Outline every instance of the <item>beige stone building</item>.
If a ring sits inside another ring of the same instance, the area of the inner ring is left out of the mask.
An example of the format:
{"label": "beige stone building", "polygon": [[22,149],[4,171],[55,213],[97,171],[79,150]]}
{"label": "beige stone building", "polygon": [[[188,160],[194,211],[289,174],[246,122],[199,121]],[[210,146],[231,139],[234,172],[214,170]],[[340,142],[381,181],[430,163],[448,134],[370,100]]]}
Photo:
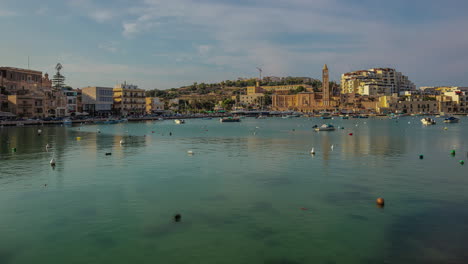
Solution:
{"label": "beige stone building", "polygon": [[16,94],[20,91],[34,91],[36,92],[45,89],[51,88],[52,84],[51,80],[49,80],[47,72],[43,78],[42,72],[33,70],[23,69],[11,67],[0,67],[0,87],[5,87],[5,91],[11,94]]}
{"label": "beige stone building", "polygon": [[136,85],[132,85],[124,83],[125,84],[116,85],[113,90],[113,100],[114,102],[113,106],[115,111],[124,116],[129,115],[137,115],[144,114],[146,109],[145,94],[145,90],[139,89]]}
{"label": "beige stone building", "polygon": [[[311,112],[319,110],[335,110],[338,105],[338,101],[332,97],[331,91],[329,83],[329,71],[327,65],[325,64],[322,71],[322,92],[304,92],[291,95],[281,94],[277,94],[285,91],[283,90],[278,90],[276,94],[272,95],[272,109],[279,111],[287,111],[289,110],[303,112]],[[289,91],[290,89],[286,90]]]}
{"label": "beige stone building", "polygon": [[43,118],[47,116],[45,111],[44,104],[45,98],[43,93],[30,93],[24,94],[8,95],[8,108],[10,112],[14,114],[18,117],[31,118]]}
{"label": "beige stone building", "polygon": [[150,114],[164,111],[165,109],[165,104],[160,98],[156,97],[147,97],[145,98],[146,102],[146,113]]}
{"label": "beige stone building", "polygon": [[411,91],[416,89],[415,85],[404,75],[402,73],[390,68],[372,68],[374,69],[356,71],[342,74],[341,81],[341,93],[345,94],[350,93],[373,96],[390,95],[406,91]]}

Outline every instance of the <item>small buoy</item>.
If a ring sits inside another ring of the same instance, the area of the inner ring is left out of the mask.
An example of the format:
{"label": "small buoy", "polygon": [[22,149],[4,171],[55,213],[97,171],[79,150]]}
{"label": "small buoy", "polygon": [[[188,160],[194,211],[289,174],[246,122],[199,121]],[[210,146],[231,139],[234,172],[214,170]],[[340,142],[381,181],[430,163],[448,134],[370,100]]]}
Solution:
{"label": "small buoy", "polygon": [[455,156],[456,155],[456,151],[454,150],[452,150],[451,153],[452,156]]}
{"label": "small buoy", "polygon": [[419,155],[419,159],[423,159],[425,157],[423,155]]}
{"label": "small buoy", "polygon": [[181,215],[180,214],[176,214],[174,217],[174,221],[176,222],[180,222],[181,220]]}
{"label": "small buoy", "polygon": [[97,132],[100,133],[101,133],[100,129],[97,129]]}
{"label": "small buoy", "polygon": [[382,206],[384,206],[385,202],[383,198],[379,197],[376,201],[377,205]]}
{"label": "small buoy", "polygon": [[44,184],[44,187],[47,187],[47,184]]}
{"label": "small buoy", "polygon": [[331,145],[331,149],[333,152],[334,146],[334,145]]}
{"label": "small buoy", "polygon": [[411,124],[411,122],[408,122],[408,124]]}
{"label": "small buoy", "polygon": [[188,149],[187,154],[192,155],[195,153],[191,150],[189,150]]}
{"label": "small buoy", "polygon": [[343,127],[341,127],[341,129],[346,129]]}
{"label": "small buoy", "polygon": [[41,136],[42,131],[40,128],[37,132],[39,136],[40,134]]}
{"label": "small buoy", "polygon": [[110,153],[105,153],[106,156],[109,156],[113,154],[109,152]]}
{"label": "small buoy", "polygon": [[120,143],[121,145],[125,143],[126,142],[122,139],[121,141],[120,139]]}
{"label": "small buoy", "polygon": [[51,167],[52,166],[55,166],[56,164],[56,162],[54,158],[52,158],[50,162]]}
{"label": "small buoy", "polygon": [[12,152],[16,152],[18,150],[16,148],[12,148]]}
{"label": "small buoy", "polygon": [[448,130],[448,128],[446,127],[444,127],[444,130]]}
{"label": "small buoy", "polygon": [[461,160],[458,162],[462,165],[464,165],[464,161],[462,160]]}
{"label": "small buoy", "polygon": [[254,132],[253,135],[256,135],[256,132]]}
{"label": "small buoy", "polygon": [[170,131],[169,136],[172,136],[172,132],[171,133]]}
{"label": "small buoy", "polygon": [[315,151],[313,147],[310,152],[310,154],[315,155]]}
{"label": "small buoy", "polygon": [[349,133],[349,136],[353,136],[353,133]]}
{"label": "small buoy", "polygon": [[76,137],[76,140],[79,141],[81,140],[81,137]]}

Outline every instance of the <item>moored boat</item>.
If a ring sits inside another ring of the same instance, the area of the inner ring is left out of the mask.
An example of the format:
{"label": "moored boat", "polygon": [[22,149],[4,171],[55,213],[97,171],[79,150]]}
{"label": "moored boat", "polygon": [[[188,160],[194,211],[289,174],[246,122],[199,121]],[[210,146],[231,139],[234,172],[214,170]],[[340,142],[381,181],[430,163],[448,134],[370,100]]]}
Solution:
{"label": "moored boat", "polygon": [[315,131],[334,131],[335,129],[333,125],[329,124],[323,124],[322,126],[315,128]]}
{"label": "moored boat", "polygon": [[227,122],[240,122],[240,118],[234,117],[223,117],[225,118],[220,118],[220,122],[222,123]]}
{"label": "moored boat", "polygon": [[69,119],[64,119],[63,121],[63,125],[72,125],[72,121]]}
{"label": "moored boat", "polygon": [[434,125],[436,124],[435,120],[432,119],[427,117],[428,118],[425,118],[421,119],[422,124],[425,125]]}
{"label": "moored boat", "polygon": [[449,117],[444,119],[444,123],[458,123],[459,121],[459,119],[454,117]]}
{"label": "moored boat", "polygon": [[185,120],[181,119],[176,119],[173,121],[177,124],[185,124]]}

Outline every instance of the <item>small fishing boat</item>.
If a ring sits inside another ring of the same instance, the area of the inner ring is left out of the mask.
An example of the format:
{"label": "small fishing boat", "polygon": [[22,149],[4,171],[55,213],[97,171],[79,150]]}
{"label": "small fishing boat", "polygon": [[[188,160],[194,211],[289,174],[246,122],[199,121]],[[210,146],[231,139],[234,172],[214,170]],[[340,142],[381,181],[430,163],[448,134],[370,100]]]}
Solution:
{"label": "small fishing boat", "polygon": [[436,124],[435,120],[432,119],[427,117],[428,118],[425,118],[421,119],[422,124],[425,125],[434,125]]}
{"label": "small fishing boat", "polygon": [[181,119],[176,119],[173,121],[177,124],[185,124],[185,120]]}
{"label": "small fishing boat", "polygon": [[220,118],[220,122],[222,123],[227,122],[240,122],[240,118],[232,117],[227,117],[223,118]]}
{"label": "small fishing boat", "polygon": [[449,117],[444,119],[444,123],[458,123],[459,121],[459,119],[454,117]]}
{"label": "small fishing boat", "polygon": [[334,131],[335,129],[333,125],[329,124],[323,124],[322,126],[315,128],[315,131]]}
{"label": "small fishing boat", "polygon": [[110,119],[103,122],[105,124],[115,124],[119,123],[119,120]]}
{"label": "small fishing boat", "polygon": [[69,119],[64,119],[63,121],[63,125],[72,125],[72,121]]}

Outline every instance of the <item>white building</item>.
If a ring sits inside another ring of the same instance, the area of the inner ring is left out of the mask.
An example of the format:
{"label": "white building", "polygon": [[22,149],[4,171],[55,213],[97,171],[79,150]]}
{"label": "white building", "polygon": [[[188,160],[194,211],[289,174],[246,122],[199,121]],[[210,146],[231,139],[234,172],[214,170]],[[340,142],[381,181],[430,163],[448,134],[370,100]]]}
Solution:
{"label": "white building", "polygon": [[112,110],[113,100],[113,88],[105,87],[86,87],[82,89],[82,97],[83,111],[88,113],[92,115],[107,115],[111,114]]}

